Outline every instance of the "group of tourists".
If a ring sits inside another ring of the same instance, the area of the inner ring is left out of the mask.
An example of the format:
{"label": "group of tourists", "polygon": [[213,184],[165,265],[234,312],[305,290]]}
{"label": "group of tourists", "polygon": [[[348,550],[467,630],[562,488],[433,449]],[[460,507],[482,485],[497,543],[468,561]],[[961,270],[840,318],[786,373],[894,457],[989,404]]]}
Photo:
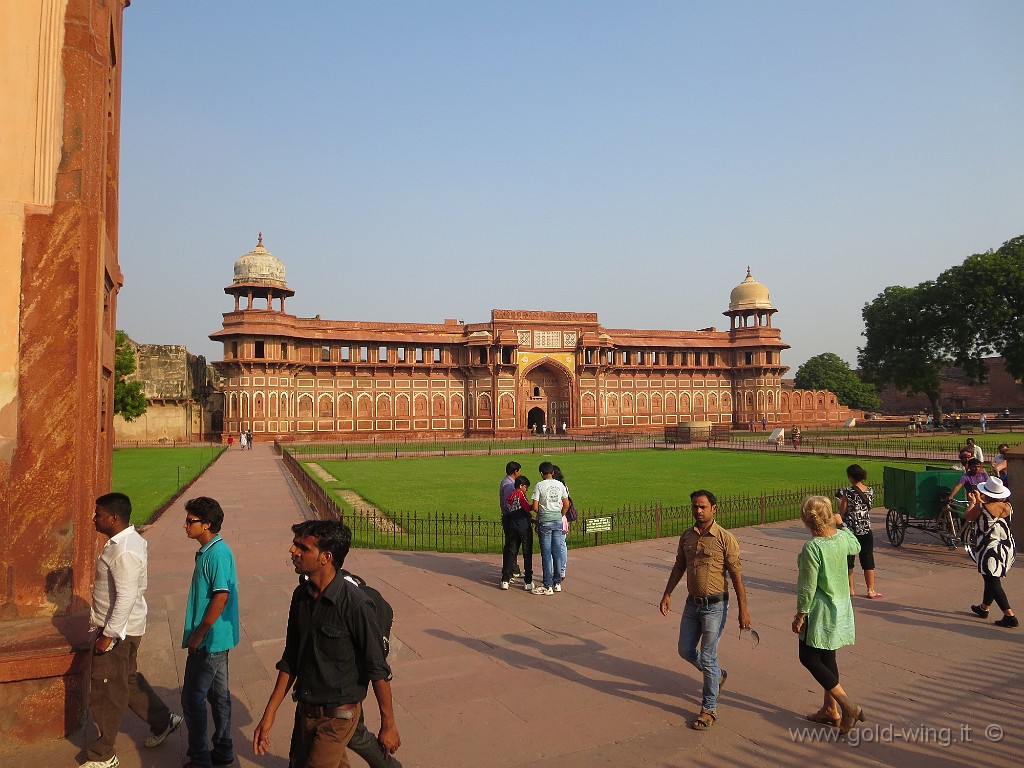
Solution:
{"label": "group of tourists", "polygon": [[[847,467],[848,486],[837,491],[838,511],[825,496],[809,496],[801,506],[801,519],[811,536],[798,554],[797,605],[791,628],[798,637],[798,659],[823,689],[822,707],[806,716],[812,722],[834,727],[843,735],[867,717],[840,682],[836,651],[855,642],[854,598],[854,569],[859,554],[869,600],[884,598],[876,589],[870,512],[874,497],[864,469],[856,464]],[[697,730],[708,730],[718,719],[718,697],[729,675],[718,663],[717,648],[726,620],[730,598],[727,579],[732,582],[738,604],[740,633],[751,628],[743,579],[739,546],[733,534],[716,524],[717,499],[709,490],[698,490],[691,493],[691,509],[695,524],[680,535],[676,558],[658,607],[663,615],[669,615],[672,593],[685,574],[688,594],[680,622],[678,649],[679,656],[702,672],[703,680],[701,710],[690,726]],[[1010,491],[999,477],[986,477],[969,490],[968,520],[977,525],[969,551],[984,579],[983,602],[970,608],[978,617],[988,618],[991,603],[996,602],[1004,617],[994,622],[998,627],[1018,627],[1018,620],[1008,602],[1000,581],[1013,563],[1015,546],[1008,524],[1013,511],[1008,502]]]}
{"label": "group of tourists", "polygon": [[[506,466],[506,475],[499,485],[499,502],[504,539],[500,588],[508,591],[520,574],[517,563],[520,550],[523,557],[524,590],[536,595],[552,595],[563,590],[562,583],[566,578],[568,551],[566,539],[569,529],[572,504],[562,470],[547,460],[539,464],[538,471],[542,479],[535,485],[529,501],[526,494],[531,484],[529,479],[521,474],[521,464],[511,460]],[[533,572],[533,535],[535,527],[539,543],[542,567],[542,584],[535,584]]]}
{"label": "group of tourists", "polygon": [[[225,515],[217,500],[196,496],[185,503],[184,533],[199,545],[187,598],[181,648],[188,649],[181,694],[182,716],[172,713],[137,669],[138,650],[147,622],[148,545],[130,522],[132,506],[128,496],[114,492],[97,498],[93,525],[108,539],[96,562],[90,621],[94,634],[89,711],[100,735],[89,745],[85,768],[118,768],[114,744],[125,710],[130,709],[151,728],[144,747],[159,747],[184,721],[188,733],[187,768],[226,768],[237,761],[232,738],[228,656],[240,639],[238,582],[233,552],[220,534]],[[314,520],[295,524],[289,555],[300,582],[291,596],[284,651],[277,665],[278,678],[253,736],[253,752],[262,756],[270,746],[270,731],[283,698],[291,691],[297,705],[288,761],[293,768],[347,767],[346,749],[354,751],[374,768],[402,768],[393,756],[400,745],[390,686],[391,672],[386,659],[390,624],[384,630],[370,588],[342,569],[351,543],[351,532],[343,522]],[[371,684],[380,710],[381,727],[376,737],[365,728],[361,706]],[[208,732],[208,716],[212,716],[213,734]]]}
{"label": "group of tourists", "polygon": [[[96,499],[94,526],[108,540],[97,558],[90,619],[94,634],[89,710],[100,734],[89,746],[85,768],[118,768],[113,742],[128,708],[150,726],[145,747],[158,747],[184,722],[188,732],[188,768],[226,767],[235,764],[227,656],[240,639],[238,582],[233,552],[220,534],[225,514],[216,499],[198,496],[185,503],[184,533],[198,545],[185,610],[181,647],[188,650],[181,693],[182,716],[170,712],[137,668],[138,649],[147,621],[148,545],[130,522],[132,505],[126,494],[110,493]],[[342,569],[351,544],[351,532],[343,522],[314,520],[295,524],[289,554],[299,582],[292,595],[277,680],[252,739],[256,755],[266,754],[278,709],[290,691],[297,704],[289,755],[291,768],[347,765],[346,750],[353,750],[374,768],[401,768],[394,755],[401,744],[393,709],[387,653],[390,624],[364,582]],[[810,535],[797,557],[796,612],[792,621],[800,661],[823,690],[823,704],[806,719],[848,732],[866,715],[840,682],[836,651],[855,642],[854,569],[859,554],[868,599],[882,599],[876,588],[870,513],[875,498],[864,469],[855,463],[846,468],[849,485],[836,492],[837,510],[825,496],[809,496],[799,514]],[[701,489],[689,494],[694,524],[679,537],[675,560],[659,603],[659,612],[668,617],[673,592],[685,575],[687,595],[680,621],[677,649],[681,658],[702,672],[701,711],[689,724],[696,730],[709,730],[718,718],[718,700],[729,674],[718,664],[718,644],[727,619],[731,584],[736,597],[740,633],[752,629],[737,537],[716,522],[717,498],[710,490]],[[506,591],[520,574],[531,595],[552,595],[563,590],[567,559],[566,536],[574,509],[560,468],[546,460],[537,467],[541,477],[532,490],[518,462],[510,461],[500,485],[499,499],[505,536],[500,587]],[[972,441],[967,442],[961,486],[969,493],[966,517],[975,527],[968,549],[984,580],[983,600],[970,611],[986,619],[994,602],[1003,613],[995,625],[1011,629],[1019,624],[1000,582],[1014,562],[1015,543],[1008,527],[1012,514],[1005,477],[1005,444],[993,463],[994,477],[984,472]],[[381,727],[376,737],[364,725],[362,707],[371,685],[379,707]],[[533,531],[541,543],[542,583],[533,581]]]}

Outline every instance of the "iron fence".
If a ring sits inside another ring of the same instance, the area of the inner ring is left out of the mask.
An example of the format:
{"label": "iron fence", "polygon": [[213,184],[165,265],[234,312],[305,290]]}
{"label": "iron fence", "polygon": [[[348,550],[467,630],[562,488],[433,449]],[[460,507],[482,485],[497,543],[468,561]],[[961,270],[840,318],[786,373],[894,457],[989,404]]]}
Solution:
{"label": "iron fence", "polygon": [[[501,553],[504,539],[500,521],[479,516],[452,513],[386,512],[356,508],[345,513],[330,495],[305,472],[301,464],[285,451],[284,463],[306,500],[313,515],[322,519],[344,520],[352,531],[354,546],[369,548],[442,552]],[[693,521],[690,505],[651,504],[623,508],[610,512],[580,509],[578,520],[570,526],[567,542],[570,549],[680,535]],[[821,487],[809,486],[769,493],[718,497],[717,521],[725,528],[735,528],[798,519],[802,500],[809,495],[835,496],[835,486]],[[880,499],[884,494],[884,487],[878,482],[874,486]]]}
{"label": "iron fence", "polygon": [[290,453],[304,460],[341,460],[470,455],[510,455],[642,450],[665,447],[664,438],[659,435],[638,435],[607,433],[586,436],[487,440],[465,439],[412,439],[343,443],[295,443],[283,444],[275,441],[275,450],[280,453]]}
{"label": "iron fence", "polygon": [[[964,439],[934,440],[929,441],[890,437],[873,437],[865,438],[863,434],[851,433],[844,435],[816,433],[802,436],[796,447],[788,435],[781,441],[743,439],[733,435],[728,437],[712,438],[707,441],[707,447],[732,450],[821,455],[836,455],[856,457],[885,458],[949,462],[952,466],[957,463],[958,452],[964,447]],[[997,447],[1003,440],[983,440],[975,438],[988,460],[997,453]]]}

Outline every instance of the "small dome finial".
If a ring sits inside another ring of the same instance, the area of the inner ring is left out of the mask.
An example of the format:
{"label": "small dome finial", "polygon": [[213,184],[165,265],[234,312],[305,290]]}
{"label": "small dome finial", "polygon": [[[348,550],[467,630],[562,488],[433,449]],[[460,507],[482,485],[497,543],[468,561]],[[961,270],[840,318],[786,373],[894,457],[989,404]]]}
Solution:
{"label": "small dome finial", "polygon": [[[258,242],[257,247],[262,247],[263,245],[262,232],[260,231],[258,235]],[[749,267],[748,269],[748,275],[749,273]]]}
{"label": "small dome finial", "polygon": [[751,268],[748,264],[746,278],[748,279],[752,279],[752,273]]}

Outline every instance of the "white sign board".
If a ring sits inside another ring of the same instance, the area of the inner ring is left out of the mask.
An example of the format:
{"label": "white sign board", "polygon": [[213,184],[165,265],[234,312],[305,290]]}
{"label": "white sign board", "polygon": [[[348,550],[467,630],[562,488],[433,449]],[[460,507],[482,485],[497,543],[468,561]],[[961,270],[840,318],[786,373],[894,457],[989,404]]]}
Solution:
{"label": "white sign board", "polygon": [[612,527],[611,523],[612,523],[611,517],[598,517],[584,520],[584,533],[593,533],[605,531],[611,531]]}

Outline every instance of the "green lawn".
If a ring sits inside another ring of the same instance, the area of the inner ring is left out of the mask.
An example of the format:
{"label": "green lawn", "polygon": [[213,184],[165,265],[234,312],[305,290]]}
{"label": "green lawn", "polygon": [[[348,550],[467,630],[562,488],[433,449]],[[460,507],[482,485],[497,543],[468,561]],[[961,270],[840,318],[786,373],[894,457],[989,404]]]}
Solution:
{"label": "green lawn", "polygon": [[[836,488],[846,484],[845,468],[855,461],[847,457],[734,452],[722,450],[637,450],[616,452],[495,456],[470,456],[372,460],[321,460],[316,462],[338,480],[329,484],[318,480],[337,499],[337,489],[350,489],[388,513],[416,512],[429,515],[437,512],[478,515],[494,520],[498,518],[497,489],[507,460],[519,461],[533,484],[540,480],[536,466],[546,458],[561,467],[579,512],[614,511],[625,507],[646,505],[656,502],[668,506],[688,504],[690,491],[704,487],[722,497],[823,486]],[[883,465],[923,468],[924,463],[864,458],[858,461],[873,479],[881,480]]]}
{"label": "green lawn", "polygon": [[155,512],[170,500],[182,488],[196,477],[223,451],[225,447],[200,447],[140,448],[116,449],[113,453],[113,491],[127,494],[131,498],[133,507],[132,524],[139,525],[147,523]]}

